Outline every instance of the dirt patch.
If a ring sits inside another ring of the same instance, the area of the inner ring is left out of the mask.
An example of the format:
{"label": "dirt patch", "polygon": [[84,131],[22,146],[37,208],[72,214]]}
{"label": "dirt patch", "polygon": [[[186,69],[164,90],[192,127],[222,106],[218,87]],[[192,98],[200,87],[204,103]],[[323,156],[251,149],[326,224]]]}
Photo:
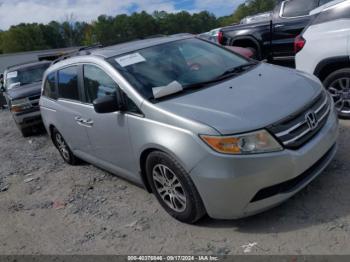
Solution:
{"label": "dirt patch", "polygon": [[339,142],[340,147],[335,159],[323,174],[293,198],[277,208],[250,218],[233,221],[220,221],[206,218],[196,225],[189,225],[178,222],[166,214],[157,202],[154,196],[134,185],[115,176],[89,165],[85,165],[74,167],[66,165],[62,160],[47,135],[41,134],[28,138],[22,138],[8,111],[1,111],[0,119],[0,254],[7,254],[207,254],[350,254],[350,153],[350,122],[342,121]]}

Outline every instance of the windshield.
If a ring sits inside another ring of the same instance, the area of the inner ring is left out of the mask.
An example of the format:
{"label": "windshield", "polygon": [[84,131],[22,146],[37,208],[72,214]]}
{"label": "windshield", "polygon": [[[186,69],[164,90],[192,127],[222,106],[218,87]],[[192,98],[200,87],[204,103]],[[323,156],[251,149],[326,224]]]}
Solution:
{"label": "windshield", "polygon": [[45,71],[49,66],[51,64],[47,63],[49,64],[42,64],[42,65],[25,68],[14,71],[9,71],[6,75],[6,87],[7,89],[11,89],[11,85],[16,84],[14,83],[19,83],[16,87],[25,85],[30,84],[36,82],[42,81],[42,78]]}
{"label": "windshield", "polygon": [[181,40],[154,46],[136,51],[109,59],[109,61],[136,89],[139,93],[147,99],[155,98],[154,91],[160,88],[168,88],[174,90],[185,90],[187,86],[192,86],[199,83],[203,83],[217,78],[232,68],[248,63],[248,60],[214,44],[195,38]]}

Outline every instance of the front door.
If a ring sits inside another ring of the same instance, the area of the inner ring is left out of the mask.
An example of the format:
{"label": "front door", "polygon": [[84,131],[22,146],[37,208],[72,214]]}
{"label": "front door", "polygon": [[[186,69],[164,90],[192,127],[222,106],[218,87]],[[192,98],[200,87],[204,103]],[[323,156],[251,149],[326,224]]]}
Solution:
{"label": "front door", "polygon": [[112,165],[116,170],[121,169],[124,171],[131,171],[135,174],[134,170],[129,170],[135,167],[136,169],[135,159],[130,141],[128,127],[128,115],[120,112],[117,112],[101,114],[96,113],[92,105],[93,101],[98,98],[115,93],[119,87],[115,81],[106,73],[101,68],[94,65],[86,64],[88,65],[84,65],[83,72],[85,98],[87,106],[85,107],[83,117],[90,125],[87,130],[91,146],[91,153],[95,159],[99,161],[103,165]]}

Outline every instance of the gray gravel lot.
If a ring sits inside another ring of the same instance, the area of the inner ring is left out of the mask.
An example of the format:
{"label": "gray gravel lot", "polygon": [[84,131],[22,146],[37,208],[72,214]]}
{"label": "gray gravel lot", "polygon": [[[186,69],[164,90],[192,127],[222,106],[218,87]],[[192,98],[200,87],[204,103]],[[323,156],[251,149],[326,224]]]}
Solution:
{"label": "gray gravel lot", "polygon": [[274,209],[253,217],[234,221],[220,221],[206,218],[196,225],[187,225],[176,221],[166,214],[157,202],[154,196],[134,185],[115,176],[89,165],[72,167],[65,164],[47,136],[42,134],[27,138],[22,138],[7,110],[0,112],[0,254],[185,254],[350,254],[350,153],[350,122],[342,121],[339,142],[339,150],[335,159],[326,171],[305,189],[287,202]]}

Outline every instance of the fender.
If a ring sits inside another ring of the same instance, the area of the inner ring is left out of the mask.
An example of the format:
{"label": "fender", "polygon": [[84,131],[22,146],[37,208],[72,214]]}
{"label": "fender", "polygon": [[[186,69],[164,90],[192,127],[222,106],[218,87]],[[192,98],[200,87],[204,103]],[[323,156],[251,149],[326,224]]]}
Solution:
{"label": "fender", "polygon": [[249,36],[239,36],[231,38],[230,43],[230,45],[236,41],[243,40],[247,40],[252,41],[260,50],[261,48],[261,42],[259,41],[253,36],[247,35]]}
{"label": "fender", "polygon": [[350,60],[349,56],[335,56],[337,57],[333,57],[325,59],[319,62],[316,67],[314,71],[314,75],[320,78],[322,78],[323,74],[326,72],[330,73],[331,71],[326,69],[329,67],[332,67],[329,69],[334,69],[333,71],[338,69],[342,68],[344,64],[349,65],[350,67]]}
{"label": "fender", "polygon": [[249,36],[240,36],[234,37],[230,39],[229,44],[230,46],[234,46],[235,41],[239,41],[243,40],[252,42],[257,48],[256,52],[260,55],[260,59],[262,59],[266,57],[266,55],[264,51],[265,50],[263,46],[261,41],[257,40],[254,36],[247,35]]}

